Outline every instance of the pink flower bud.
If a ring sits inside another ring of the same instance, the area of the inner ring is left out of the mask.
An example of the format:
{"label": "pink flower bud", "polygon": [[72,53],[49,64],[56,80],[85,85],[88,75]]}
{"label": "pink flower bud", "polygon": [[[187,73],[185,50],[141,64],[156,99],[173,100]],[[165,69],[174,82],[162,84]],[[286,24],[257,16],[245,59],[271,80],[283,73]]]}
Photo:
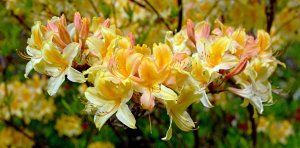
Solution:
{"label": "pink flower bud", "polygon": [[131,31],[128,35],[131,43],[132,48],[135,44],[135,38],[133,34],[132,33]]}
{"label": "pink flower bud", "polygon": [[76,12],[74,15],[74,23],[76,31],[79,32],[81,28],[82,22],[81,16],[79,12]]}
{"label": "pink flower bud", "polygon": [[89,29],[89,22],[87,18],[83,18],[82,22],[82,26],[80,31],[79,36],[81,39],[86,39],[88,37]]}
{"label": "pink flower bud", "polygon": [[154,96],[150,93],[152,92],[146,91],[142,94],[141,99],[141,107],[142,105],[143,109],[146,109],[150,111],[154,108],[155,103],[154,100]]}
{"label": "pink flower bud", "polygon": [[110,19],[107,19],[103,22],[103,26],[109,28],[110,26]]}

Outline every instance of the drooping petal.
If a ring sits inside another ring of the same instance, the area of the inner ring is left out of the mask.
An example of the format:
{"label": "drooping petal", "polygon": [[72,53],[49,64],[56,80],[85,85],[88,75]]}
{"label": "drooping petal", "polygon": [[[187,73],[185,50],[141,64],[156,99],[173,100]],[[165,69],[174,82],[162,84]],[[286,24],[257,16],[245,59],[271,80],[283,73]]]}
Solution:
{"label": "drooping petal", "polygon": [[70,67],[67,74],[67,77],[70,81],[75,82],[82,83],[86,81],[86,80],[83,74],[75,69],[71,67]]}
{"label": "drooping petal", "polygon": [[94,117],[94,122],[97,128],[100,130],[107,120],[116,112],[118,108],[113,104],[107,104],[105,105],[100,107],[97,111]]}
{"label": "drooping petal", "polygon": [[136,129],[136,125],[135,127],[136,122],[135,118],[131,112],[127,104],[121,104],[116,114],[116,117],[124,124],[130,128],[135,129]]}
{"label": "drooping petal", "polygon": [[33,68],[33,64],[32,61],[29,61],[26,65],[24,77],[27,78],[28,78],[28,75]]}
{"label": "drooping petal", "polygon": [[195,125],[189,114],[185,111],[183,112],[179,112],[175,109],[173,109],[171,115],[172,115],[172,119],[173,119],[175,123],[178,127],[179,128],[184,131],[189,131],[193,129],[194,127],[195,129]]}
{"label": "drooping petal", "polygon": [[58,76],[56,77],[51,77],[48,82],[47,91],[50,96],[52,96],[56,93],[63,82],[64,82],[65,78],[65,74],[63,73]]}
{"label": "drooping petal", "polygon": [[170,118],[170,122],[169,127],[167,131],[166,136],[162,138],[162,140],[167,141],[171,139],[172,135],[172,118]]}
{"label": "drooping petal", "polygon": [[209,100],[207,95],[205,91],[202,91],[201,94],[200,100],[203,105],[208,108],[214,107],[213,106]]}

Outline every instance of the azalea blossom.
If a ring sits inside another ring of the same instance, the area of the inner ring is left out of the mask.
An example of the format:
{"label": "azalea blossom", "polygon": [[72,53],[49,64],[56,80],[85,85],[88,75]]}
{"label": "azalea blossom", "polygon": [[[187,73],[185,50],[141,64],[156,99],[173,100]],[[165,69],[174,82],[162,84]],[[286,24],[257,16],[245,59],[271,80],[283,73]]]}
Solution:
{"label": "azalea blossom", "polygon": [[220,92],[236,94],[245,100],[242,106],[253,105],[258,113],[263,113],[263,106],[272,104],[272,88],[269,78],[276,69],[278,64],[284,65],[273,56],[271,45],[272,40],[269,34],[262,30],[258,30],[256,35],[248,35],[243,28],[234,28],[223,24],[217,19],[213,25],[205,21],[193,23],[190,19],[177,33],[167,32],[164,41],[152,44],[136,44],[135,34],[130,32],[124,33],[116,26],[116,20],[105,19],[101,17],[88,18],[82,17],[78,12],[74,14],[74,21],[69,23],[64,16],[51,18],[45,26],[38,21],[32,29],[32,34],[28,42],[27,52],[28,56],[23,56],[29,60],[25,73],[26,78],[31,69],[50,77],[47,88],[49,95],[54,95],[67,77],[72,82],[86,83],[79,91],[85,95],[86,101],[86,112],[93,115],[95,125],[99,130],[115,113],[117,119],[130,128],[136,129],[136,120],[131,111],[130,102],[139,105],[141,110],[147,110],[150,114],[156,106],[164,106],[170,118],[170,126],[163,140],[169,140],[172,135],[172,126],[174,122],[180,130],[189,131],[197,128],[192,118],[186,110],[193,104],[201,102],[204,107],[209,108],[214,106],[209,97]]}

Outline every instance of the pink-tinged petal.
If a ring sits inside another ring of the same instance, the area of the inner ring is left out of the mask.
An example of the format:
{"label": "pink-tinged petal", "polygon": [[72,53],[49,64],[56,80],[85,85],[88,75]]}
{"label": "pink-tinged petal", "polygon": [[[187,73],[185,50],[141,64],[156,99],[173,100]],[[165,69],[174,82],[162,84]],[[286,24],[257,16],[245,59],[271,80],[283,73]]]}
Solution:
{"label": "pink-tinged petal", "polygon": [[246,42],[245,49],[242,55],[242,58],[248,57],[246,58],[251,58],[257,55],[259,51],[259,47],[257,46],[257,42],[255,41],[253,37],[249,37]]}
{"label": "pink-tinged petal", "polygon": [[82,24],[81,29],[79,35],[80,38],[82,39],[86,39],[88,37],[89,29],[89,20],[86,18],[85,17],[82,21]]}
{"label": "pink-tinged petal", "polygon": [[135,38],[132,32],[131,31],[128,35],[131,43],[132,48],[135,44]]}
{"label": "pink-tinged petal", "polygon": [[103,26],[107,28],[111,27],[110,26],[110,19],[106,19],[103,23]]}
{"label": "pink-tinged petal", "polygon": [[81,28],[82,22],[81,16],[79,12],[76,12],[74,15],[74,23],[76,31],[79,32]]}
{"label": "pink-tinged petal", "polygon": [[226,79],[229,79],[238,74],[242,72],[246,67],[248,62],[248,58],[243,58],[245,59],[242,59],[232,71],[225,76]]}
{"label": "pink-tinged petal", "polygon": [[195,33],[194,28],[195,26],[193,22],[189,19],[187,21],[187,34],[188,38],[192,41],[195,46],[196,44]]}
{"label": "pink-tinged petal", "polygon": [[207,38],[209,37],[210,33],[210,27],[209,23],[204,21],[205,22],[202,22],[196,25],[195,28],[195,38],[197,41],[202,38],[208,39]]}
{"label": "pink-tinged petal", "polygon": [[49,21],[47,24],[47,29],[52,31],[56,33],[58,33],[58,28],[54,23]]}
{"label": "pink-tinged petal", "polygon": [[144,92],[141,97],[141,105],[143,109],[146,109],[151,111],[154,107],[155,103],[154,101],[154,97],[150,91],[148,90]]}

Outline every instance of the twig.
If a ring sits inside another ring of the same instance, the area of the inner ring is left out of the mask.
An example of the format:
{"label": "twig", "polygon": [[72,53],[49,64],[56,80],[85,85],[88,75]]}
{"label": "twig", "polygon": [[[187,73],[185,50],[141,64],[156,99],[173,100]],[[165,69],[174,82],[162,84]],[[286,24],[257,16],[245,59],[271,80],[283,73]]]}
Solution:
{"label": "twig", "polygon": [[162,21],[165,26],[166,26],[168,30],[171,30],[171,28],[167,22],[160,14],[148,0],[144,0],[147,5],[153,10],[151,11],[155,11],[153,12],[157,15],[158,19]]}
{"label": "twig", "polygon": [[247,108],[249,115],[249,119],[251,123],[251,132],[252,142],[252,146],[255,148],[256,146],[257,140],[257,136],[256,125],[254,117],[253,119],[254,111],[254,107],[252,105],[248,105]]}
{"label": "twig", "polygon": [[4,120],[3,123],[4,121],[5,125],[13,128],[24,135],[24,136],[33,141],[34,141],[34,137],[31,136],[25,132],[23,131],[25,130],[23,130],[17,126],[15,125],[10,121]]}
{"label": "twig", "polygon": [[90,4],[95,12],[98,17],[100,13],[99,12],[96,6],[92,0],[88,0]]}
{"label": "twig", "polygon": [[147,6],[135,0],[131,0],[129,1],[137,5],[138,6],[143,8],[149,11],[152,11],[147,7],[145,7]]}
{"label": "twig", "polygon": [[23,18],[18,15],[14,14],[13,10],[12,12],[11,10],[11,14],[19,23],[20,24],[24,27],[25,30],[26,28],[26,31],[31,31],[31,28],[27,25],[23,19]]}
{"label": "twig", "polygon": [[183,15],[183,7],[182,0],[177,0],[178,5],[179,9],[178,16],[178,21],[177,30],[174,32],[179,32],[180,31],[182,27]]}
{"label": "twig", "polygon": [[269,2],[266,7],[266,11],[267,25],[267,29],[266,27],[267,32],[271,33],[270,32],[273,22],[275,14],[275,10],[276,2],[278,0],[269,0]]}

